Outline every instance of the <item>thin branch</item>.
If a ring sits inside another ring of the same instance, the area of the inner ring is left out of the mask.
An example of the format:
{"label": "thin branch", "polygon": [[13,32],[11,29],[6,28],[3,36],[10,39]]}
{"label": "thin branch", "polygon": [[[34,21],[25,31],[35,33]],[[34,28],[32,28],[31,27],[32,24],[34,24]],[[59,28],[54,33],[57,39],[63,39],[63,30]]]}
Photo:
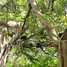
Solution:
{"label": "thin branch", "polygon": [[[24,19],[24,23],[22,27],[22,29],[23,29],[26,23],[26,20],[29,16],[32,8],[30,4],[28,4],[29,9],[27,14],[25,18]],[[21,34],[22,36],[22,33]]]}

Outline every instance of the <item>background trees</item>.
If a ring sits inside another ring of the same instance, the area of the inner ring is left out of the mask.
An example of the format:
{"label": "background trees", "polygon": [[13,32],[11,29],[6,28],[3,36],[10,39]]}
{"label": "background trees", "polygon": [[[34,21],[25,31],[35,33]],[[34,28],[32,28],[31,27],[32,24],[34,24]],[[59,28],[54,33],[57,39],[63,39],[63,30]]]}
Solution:
{"label": "background trees", "polygon": [[67,26],[67,1],[65,0],[35,0],[17,0],[4,0],[0,1],[0,29],[1,33],[0,44],[1,44],[0,49],[0,67],[31,67],[57,67],[58,65],[58,54],[59,56],[59,67],[66,67],[67,60],[65,60],[66,56],[66,49],[64,45],[66,44],[66,31],[65,33]]}

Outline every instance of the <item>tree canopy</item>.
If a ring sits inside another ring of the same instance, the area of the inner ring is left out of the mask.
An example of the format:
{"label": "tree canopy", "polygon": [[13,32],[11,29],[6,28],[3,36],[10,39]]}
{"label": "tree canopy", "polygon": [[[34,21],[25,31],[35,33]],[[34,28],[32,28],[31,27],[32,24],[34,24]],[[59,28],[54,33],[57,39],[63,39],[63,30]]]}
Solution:
{"label": "tree canopy", "polygon": [[[67,38],[65,33],[67,33],[67,4],[67,0],[0,0],[0,33],[1,31],[0,36],[1,34],[0,39],[0,45],[1,43],[0,52],[0,62],[4,59],[7,58],[7,61],[5,61],[6,63],[6,67],[57,67],[58,65],[58,46],[60,45],[58,45],[62,40],[66,40]],[[1,62],[0,65],[1,67],[5,67],[3,66],[1,66]],[[64,36],[65,34],[65,38]],[[2,60],[1,59],[2,57]]]}

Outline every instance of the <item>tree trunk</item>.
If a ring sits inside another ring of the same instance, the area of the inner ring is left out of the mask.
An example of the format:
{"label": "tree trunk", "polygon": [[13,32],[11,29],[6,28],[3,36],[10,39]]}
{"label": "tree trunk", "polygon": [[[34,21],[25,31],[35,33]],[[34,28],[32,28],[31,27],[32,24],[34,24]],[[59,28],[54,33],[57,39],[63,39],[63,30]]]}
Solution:
{"label": "tree trunk", "polygon": [[6,67],[6,63],[8,55],[9,54],[11,49],[11,45],[10,44],[8,45],[4,45],[3,47],[3,44],[1,44],[0,49],[0,67]]}
{"label": "tree trunk", "polygon": [[60,45],[59,50],[59,67],[67,67],[67,40],[63,40]]}

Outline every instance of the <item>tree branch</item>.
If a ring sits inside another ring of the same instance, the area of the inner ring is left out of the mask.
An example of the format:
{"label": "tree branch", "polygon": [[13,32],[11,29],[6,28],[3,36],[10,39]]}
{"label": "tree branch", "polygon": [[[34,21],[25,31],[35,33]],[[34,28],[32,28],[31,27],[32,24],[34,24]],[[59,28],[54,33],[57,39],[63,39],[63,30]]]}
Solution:
{"label": "tree branch", "polygon": [[32,5],[33,11],[34,11],[36,15],[39,19],[43,27],[46,28],[47,32],[48,32],[50,37],[51,37],[51,41],[52,40],[54,44],[59,44],[60,40],[57,34],[55,29],[51,27],[49,23],[45,20],[44,21],[44,16],[43,15],[37,6],[37,2],[36,4],[35,0],[26,0]]}
{"label": "tree branch", "polygon": [[0,26],[12,28],[16,28],[20,27],[21,23],[22,22],[18,22],[18,23],[14,21],[10,21],[7,23],[3,22],[5,21],[0,21]]}

